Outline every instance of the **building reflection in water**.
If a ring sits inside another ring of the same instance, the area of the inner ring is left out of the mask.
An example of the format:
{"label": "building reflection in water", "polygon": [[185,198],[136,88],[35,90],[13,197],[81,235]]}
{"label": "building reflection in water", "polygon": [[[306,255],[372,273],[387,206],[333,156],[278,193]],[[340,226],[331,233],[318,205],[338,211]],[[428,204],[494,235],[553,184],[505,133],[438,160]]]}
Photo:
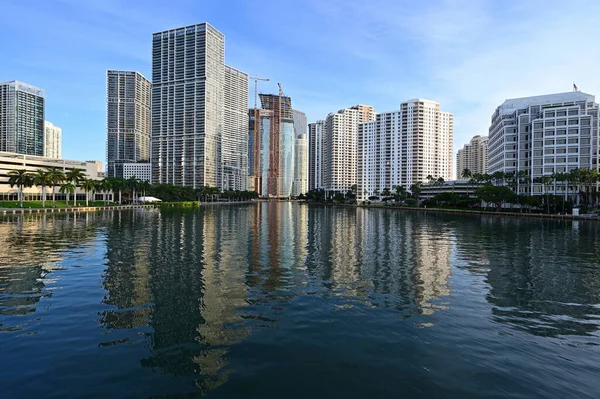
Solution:
{"label": "building reflection in water", "polygon": [[[83,213],[81,214],[40,214],[3,216],[0,226],[0,294],[0,316],[7,316],[0,324],[0,331],[12,331],[22,329],[31,319],[16,319],[9,316],[29,316],[35,314],[39,302],[42,298],[51,296],[50,288],[55,281],[54,271],[62,269],[63,252],[73,249],[85,247],[85,243],[95,239],[100,225],[104,224],[104,215]],[[86,256],[84,251],[81,255]]]}
{"label": "building reflection in water", "polygon": [[548,337],[558,337],[562,335],[590,336],[598,332],[600,313],[600,270],[597,263],[600,258],[600,237],[598,224],[593,222],[580,222],[507,218],[482,217],[467,219],[460,226],[458,245],[458,261],[467,260],[465,268],[475,275],[483,277],[486,284],[485,297],[492,306],[492,320],[531,334]]}
{"label": "building reflection in water", "polygon": [[448,279],[451,275],[450,255],[454,241],[454,232],[433,221],[429,222],[418,215],[401,213],[397,211],[375,210],[356,208],[311,207],[308,212],[308,268],[316,281],[322,281],[325,287],[340,294],[367,299],[374,306],[394,307],[398,309],[412,308],[416,313],[433,314],[436,309],[442,309],[446,307],[441,298],[451,295]]}

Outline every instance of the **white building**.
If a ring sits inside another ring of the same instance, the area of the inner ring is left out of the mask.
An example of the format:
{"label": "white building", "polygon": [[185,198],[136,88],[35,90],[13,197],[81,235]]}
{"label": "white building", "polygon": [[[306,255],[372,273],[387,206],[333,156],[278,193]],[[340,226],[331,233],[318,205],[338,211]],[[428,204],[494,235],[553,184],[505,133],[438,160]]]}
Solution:
{"label": "white building", "polygon": [[308,126],[309,162],[309,190],[317,190],[323,188],[323,136],[325,124],[325,121],[321,120],[310,124]]}
{"label": "white building", "polygon": [[151,167],[151,163],[123,163],[123,179],[128,179],[134,177],[139,180],[143,181],[152,182]]}
{"label": "white building", "polygon": [[448,180],[452,178],[453,115],[449,113],[440,111],[439,103],[430,100],[414,99],[401,104],[400,110],[376,114],[375,121],[360,124],[358,144],[358,199],[362,200],[386,189],[393,191],[393,187],[399,185],[408,190],[412,184],[426,181],[428,176]]}
{"label": "white building", "polygon": [[292,192],[292,196],[298,196],[301,194],[306,194],[308,191],[308,146],[306,134],[299,134],[295,141],[295,148],[294,146],[295,153],[294,182]]}
{"label": "white building", "polygon": [[151,84],[143,75],[136,71],[113,70],[107,70],[107,172],[109,177],[124,178],[123,164],[137,162],[150,163],[151,121]]}
{"label": "white building", "polygon": [[59,127],[54,125],[48,121],[44,121],[44,156],[50,158],[54,158],[58,159],[62,158],[62,129]]}
{"label": "white building", "polygon": [[[525,171],[532,183],[519,186],[519,193],[532,194],[542,194],[543,190],[541,184],[534,183],[535,179],[553,173],[564,173],[577,168],[598,168],[598,149],[599,107],[593,95],[580,92],[563,93],[505,100],[493,114],[489,131],[488,150],[488,173]],[[553,189],[557,195],[564,194],[563,185],[558,185]]]}
{"label": "white building", "polygon": [[488,137],[477,135],[471,139],[469,144],[464,145],[463,149],[459,149],[457,153],[456,172],[456,178],[459,179],[463,177],[462,174],[465,169],[467,169],[473,174],[477,173],[482,174],[487,173],[487,147]]}
{"label": "white building", "polygon": [[152,44],[152,169],[153,183],[170,184],[200,188],[204,186],[216,187],[221,180],[219,175],[221,171],[219,150],[224,118],[224,77],[225,73],[224,54],[224,35],[208,23],[193,25],[154,33]]}
{"label": "white building", "polygon": [[[97,161],[82,161],[58,159],[7,152],[0,152],[0,196],[3,200],[16,198],[18,187],[10,187],[8,173],[12,170],[16,170],[23,169],[30,173],[34,173],[39,169],[45,170],[46,168],[53,167],[59,168],[65,173],[70,169],[74,168],[82,171],[86,178],[97,180],[99,179],[97,165]],[[32,200],[39,199],[42,189],[38,185],[24,189],[27,198]],[[51,188],[47,188],[47,193],[51,193]],[[80,189],[76,192],[80,193]],[[61,199],[61,196],[56,197]]]}
{"label": "white building", "polygon": [[248,113],[248,74],[226,65],[224,79],[224,118],[223,131],[220,142],[220,163],[222,169],[219,178],[218,186],[223,190],[247,190],[248,164],[248,130],[249,126]]}
{"label": "white building", "polygon": [[325,126],[323,140],[323,185],[325,189],[329,191],[346,192],[351,190],[352,185],[357,183],[358,122],[359,120],[359,110],[346,108],[334,113],[330,113],[325,120]]}
{"label": "white building", "polygon": [[349,108],[357,110],[359,111],[359,123],[367,122],[370,121],[374,121],[376,117],[376,112],[373,106],[360,104],[353,106]]}

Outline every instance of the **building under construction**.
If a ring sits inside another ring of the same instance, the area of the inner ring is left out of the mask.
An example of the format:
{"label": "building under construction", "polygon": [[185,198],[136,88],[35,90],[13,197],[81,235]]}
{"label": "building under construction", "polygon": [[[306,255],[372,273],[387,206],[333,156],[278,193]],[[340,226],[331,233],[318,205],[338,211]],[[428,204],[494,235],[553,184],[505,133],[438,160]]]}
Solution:
{"label": "building under construction", "polygon": [[250,162],[249,175],[250,184],[261,197],[276,198],[290,197],[292,193],[292,186],[294,179],[295,157],[294,145],[297,134],[294,122],[294,114],[292,110],[291,98],[280,93],[279,95],[269,94],[260,94],[261,110],[250,110],[249,115],[249,158]]}

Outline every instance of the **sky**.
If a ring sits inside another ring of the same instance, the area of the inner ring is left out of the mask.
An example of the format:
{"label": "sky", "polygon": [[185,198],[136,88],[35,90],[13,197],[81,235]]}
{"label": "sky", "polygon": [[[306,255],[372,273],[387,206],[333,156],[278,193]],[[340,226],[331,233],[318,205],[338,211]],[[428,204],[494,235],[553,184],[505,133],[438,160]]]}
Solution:
{"label": "sky", "polygon": [[137,70],[150,79],[152,33],[207,21],[225,34],[225,63],[249,73],[272,79],[261,83],[259,92],[276,93],[279,81],[295,108],[306,113],[309,122],[324,118],[328,113],[357,104],[368,104],[383,112],[398,109],[401,102],[413,98],[425,98],[439,102],[442,111],[453,112],[455,120],[454,143],[455,152],[477,134],[487,135],[492,113],[505,99],[571,91],[574,83],[585,93],[600,95],[600,52],[597,45],[600,2],[596,0],[503,0],[409,0],[117,0],[3,0],[0,69],[0,81],[19,80],[43,88],[46,93],[46,119],[63,128],[63,158],[81,160],[105,160],[106,118],[106,69]]}

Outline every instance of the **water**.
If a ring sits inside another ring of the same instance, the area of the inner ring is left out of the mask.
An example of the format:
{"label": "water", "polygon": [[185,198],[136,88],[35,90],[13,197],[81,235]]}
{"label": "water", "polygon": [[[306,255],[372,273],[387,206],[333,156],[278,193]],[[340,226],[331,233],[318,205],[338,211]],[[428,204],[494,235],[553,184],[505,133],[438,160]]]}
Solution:
{"label": "water", "polygon": [[212,206],[189,210],[141,210],[77,215],[8,216],[0,220],[0,390],[1,398],[136,397],[295,398],[318,397],[362,398],[395,397],[420,398],[599,398],[600,390],[600,223],[414,213],[380,209],[330,208],[284,203]]}

